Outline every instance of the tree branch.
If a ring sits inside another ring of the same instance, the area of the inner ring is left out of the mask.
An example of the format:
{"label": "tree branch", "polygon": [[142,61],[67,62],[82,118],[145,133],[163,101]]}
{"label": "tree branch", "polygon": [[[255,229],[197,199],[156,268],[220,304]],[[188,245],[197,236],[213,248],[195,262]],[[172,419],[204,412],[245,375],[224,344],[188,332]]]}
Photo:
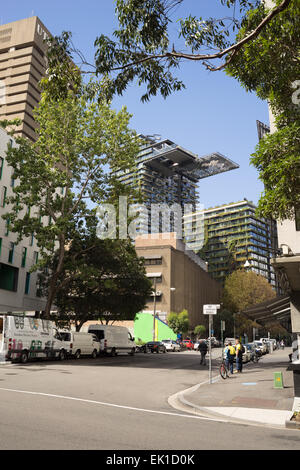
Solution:
{"label": "tree branch", "polygon": [[230,63],[237,52],[246,44],[258,36],[268,23],[276,16],[281,13],[289,7],[291,0],[283,0],[281,4],[271,10],[269,13],[253,31],[237,43],[225,49],[214,54],[189,54],[175,51],[163,53],[164,54],[149,55],[141,59],[119,67],[112,68],[111,71],[123,70],[146,62],[152,60],[167,58],[187,59],[195,61],[221,59],[225,55],[232,53],[229,59],[225,63],[220,66],[215,68],[206,63],[205,65],[209,70],[214,71],[220,70]]}

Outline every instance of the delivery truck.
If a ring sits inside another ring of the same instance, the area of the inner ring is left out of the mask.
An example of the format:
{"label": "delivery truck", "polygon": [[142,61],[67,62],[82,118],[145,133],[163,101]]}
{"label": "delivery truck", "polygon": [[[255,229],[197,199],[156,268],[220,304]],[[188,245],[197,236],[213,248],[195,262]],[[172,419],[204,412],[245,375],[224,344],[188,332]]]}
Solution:
{"label": "delivery truck", "polygon": [[54,322],[42,319],[38,319],[34,317],[11,315],[0,315],[0,356],[2,360],[18,361],[22,363],[27,363],[29,359],[46,358],[57,358],[63,361],[67,356],[67,348],[69,347],[66,342],[62,341],[58,330],[55,326]]}

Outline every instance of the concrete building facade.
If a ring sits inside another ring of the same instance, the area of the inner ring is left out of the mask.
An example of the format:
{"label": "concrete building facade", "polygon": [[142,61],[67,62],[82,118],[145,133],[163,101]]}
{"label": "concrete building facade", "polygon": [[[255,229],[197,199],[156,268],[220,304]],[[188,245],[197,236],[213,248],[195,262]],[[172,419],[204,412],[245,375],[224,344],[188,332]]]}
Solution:
{"label": "concrete building facade", "polygon": [[44,309],[45,303],[37,294],[37,273],[30,271],[31,267],[38,261],[38,248],[34,237],[30,237],[17,244],[17,235],[9,230],[9,227],[1,216],[8,212],[7,198],[11,195],[15,181],[13,178],[13,169],[7,164],[6,155],[7,145],[15,145],[14,141],[8,136],[4,130],[0,128],[0,313],[15,312],[30,312]]}
{"label": "concrete building facade", "polygon": [[0,86],[1,90],[0,115],[1,120],[7,119],[12,120],[17,118],[21,120],[20,126],[16,129],[17,133],[34,141],[36,140],[36,125],[33,115],[33,111],[40,101],[40,95],[39,82],[45,75],[47,66],[45,53],[47,45],[45,41],[52,35],[43,24],[37,16],[28,18],[0,26]]}
{"label": "concrete building facade", "polygon": [[[222,290],[220,284],[213,280],[207,272],[207,268],[206,263],[197,256],[193,251],[187,250],[185,245],[182,241],[177,239],[175,233],[168,234],[156,234],[155,236],[145,235],[137,237],[135,246],[138,256],[144,258],[146,267],[147,275],[152,280],[154,285],[156,278],[156,314],[161,320],[165,321],[170,312],[180,313],[184,308],[188,311],[191,327],[194,328],[197,324],[206,324],[206,319],[203,314],[203,304],[219,304]],[[154,294],[149,300],[145,311],[153,315],[154,311]]]}

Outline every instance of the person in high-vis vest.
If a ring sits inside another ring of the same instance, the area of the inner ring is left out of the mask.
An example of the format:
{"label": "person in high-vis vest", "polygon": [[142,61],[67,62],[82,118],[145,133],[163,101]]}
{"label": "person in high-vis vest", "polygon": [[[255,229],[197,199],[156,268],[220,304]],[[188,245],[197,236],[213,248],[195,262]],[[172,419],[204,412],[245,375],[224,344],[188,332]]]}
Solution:
{"label": "person in high-vis vest", "polygon": [[236,369],[238,373],[242,373],[243,363],[242,359],[243,355],[243,352],[244,348],[238,338],[236,338],[236,343],[235,347],[236,351]]}
{"label": "person in high-vis vest", "polygon": [[225,355],[226,359],[225,360],[227,369],[229,370],[232,375],[233,373],[233,368],[234,360],[236,353],[236,351],[234,347],[230,341],[225,349]]}

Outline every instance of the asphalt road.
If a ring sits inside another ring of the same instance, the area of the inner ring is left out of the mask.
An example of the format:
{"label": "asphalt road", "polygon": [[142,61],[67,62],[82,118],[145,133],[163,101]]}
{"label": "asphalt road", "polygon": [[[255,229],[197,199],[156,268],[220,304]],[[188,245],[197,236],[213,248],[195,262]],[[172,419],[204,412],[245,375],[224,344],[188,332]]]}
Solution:
{"label": "asphalt road", "polygon": [[137,354],[133,357],[126,355],[93,359],[70,360],[63,362],[33,362],[23,366],[17,364],[0,366],[0,436],[1,449],[35,450],[46,449],[60,449],[69,450],[82,449],[129,450],[182,449],[186,450],[215,449],[300,449],[300,434],[296,431],[281,430],[224,423],[199,417],[175,410],[167,402],[169,396],[208,379],[208,369],[199,365],[199,353],[193,352],[161,354]]}

